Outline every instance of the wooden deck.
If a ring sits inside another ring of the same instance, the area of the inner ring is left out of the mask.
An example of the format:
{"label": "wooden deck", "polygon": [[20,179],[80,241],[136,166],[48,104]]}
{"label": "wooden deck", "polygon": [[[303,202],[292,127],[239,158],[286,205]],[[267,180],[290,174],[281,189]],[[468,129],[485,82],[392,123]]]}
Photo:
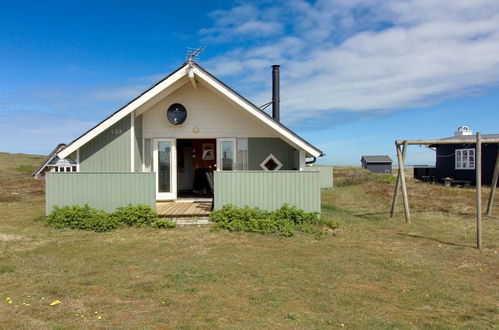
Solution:
{"label": "wooden deck", "polygon": [[173,201],[161,202],[159,200],[156,204],[156,210],[159,216],[168,217],[207,217],[211,212],[211,202],[183,202]]}

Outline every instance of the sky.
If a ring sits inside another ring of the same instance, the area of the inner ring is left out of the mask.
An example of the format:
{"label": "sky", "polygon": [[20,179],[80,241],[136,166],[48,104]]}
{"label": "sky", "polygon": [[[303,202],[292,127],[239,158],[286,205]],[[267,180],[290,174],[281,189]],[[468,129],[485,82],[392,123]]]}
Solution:
{"label": "sky", "polygon": [[[432,139],[452,136],[458,126],[467,125],[475,132],[499,134],[499,0],[435,0],[223,1],[219,0],[187,2],[153,1],[47,1],[0,2],[0,152],[47,154],[60,142],[68,143],[121,107],[184,62],[187,47],[207,47],[199,58],[199,64],[257,105],[262,105],[271,100],[271,64],[281,64],[281,121],[325,153],[318,163],[338,165],[358,165],[362,155],[387,154],[395,160],[395,139]],[[434,164],[435,156],[433,150],[416,146],[409,149],[407,164]]]}

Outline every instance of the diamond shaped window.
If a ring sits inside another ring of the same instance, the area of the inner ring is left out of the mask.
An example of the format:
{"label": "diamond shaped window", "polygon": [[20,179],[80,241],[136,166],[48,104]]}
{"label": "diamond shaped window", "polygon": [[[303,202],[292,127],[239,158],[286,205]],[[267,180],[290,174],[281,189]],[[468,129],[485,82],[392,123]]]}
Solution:
{"label": "diamond shaped window", "polygon": [[283,165],[273,154],[270,154],[260,165],[261,168],[267,171],[275,171],[280,169]]}

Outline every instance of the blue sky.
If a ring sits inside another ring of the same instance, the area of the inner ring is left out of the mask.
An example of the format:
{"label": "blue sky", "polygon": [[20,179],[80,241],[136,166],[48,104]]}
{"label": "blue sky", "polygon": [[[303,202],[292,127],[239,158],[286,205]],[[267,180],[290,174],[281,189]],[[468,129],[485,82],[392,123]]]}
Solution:
{"label": "blue sky", "polygon": [[[186,47],[206,46],[199,63],[257,105],[270,101],[270,64],[282,64],[282,121],[328,155],[319,162],[339,165],[358,164],[362,154],[389,154],[394,158],[394,139],[437,138],[450,136],[459,125],[466,125],[483,133],[499,133],[499,2],[495,0],[382,0],[347,0],[313,1],[291,0],[284,1],[201,1],[194,3],[155,1],[43,1],[1,2],[0,7],[0,151],[46,154],[59,142],[69,142],[147,88],[184,61]],[[413,146],[408,156],[408,164],[431,164],[434,160],[433,151]]]}

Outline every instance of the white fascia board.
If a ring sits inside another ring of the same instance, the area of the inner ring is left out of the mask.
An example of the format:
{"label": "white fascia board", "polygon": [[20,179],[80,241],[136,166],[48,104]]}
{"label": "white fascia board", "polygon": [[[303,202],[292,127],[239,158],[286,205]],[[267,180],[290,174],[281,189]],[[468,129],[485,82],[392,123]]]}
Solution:
{"label": "white fascia board", "polygon": [[259,119],[277,132],[287,140],[294,144],[305,151],[313,157],[318,157],[322,154],[300,139],[294,134],[284,129],[272,119],[264,114],[238,95],[234,93],[225,86],[207,74],[197,68],[192,69],[199,78],[213,87],[219,92],[227,97],[232,101]]}
{"label": "white fascia board", "polygon": [[65,158],[98,135],[129,114],[152,99],[181,78],[187,74],[186,65],[180,69],[169,77],[151,89],[116,113],[82,136],[67,147],[57,154],[60,159]]}

